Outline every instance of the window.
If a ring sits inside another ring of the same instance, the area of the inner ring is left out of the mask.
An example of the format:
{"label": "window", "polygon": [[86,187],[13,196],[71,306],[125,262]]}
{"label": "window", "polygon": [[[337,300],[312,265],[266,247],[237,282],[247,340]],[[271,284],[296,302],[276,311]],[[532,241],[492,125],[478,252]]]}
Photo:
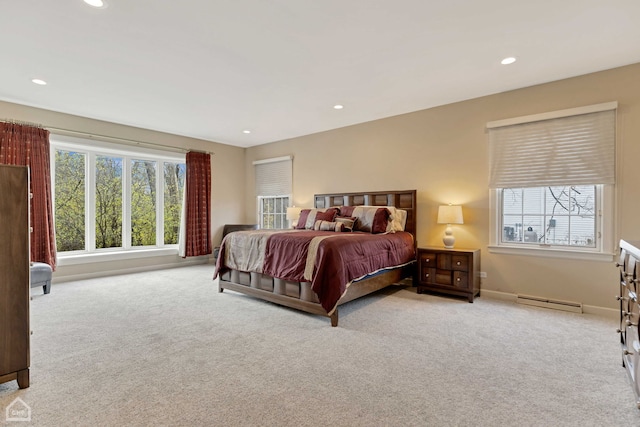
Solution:
{"label": "window", "polygon": [[543,187],[508,189],[501,189],[502,225],[502,243],[521,243],[595,248],[597,239],[597,224],[596,219],[598,186],[558,186],[556,187]]}
{"label": "window", "polygon": [[131,246],[147,246],[156,244],[156,229],[157,205],[156,201],[157,197],[156,188],[157,174],[156,161],[137,159],[131,161]]}
{"label": "window", "polygon": [[55,167],[54,182],[60,183],[55,188],[55,220],[57,251],[62,252],[84,250],[86,245],[85,232],[86,207],[85,200],[86,167],[87,161],[85,153],[61,150],[55,150]]}
{"label": "window", "polygon": [[491,221],[491,238],[490,251],[506,253],[516,252],[550,256],[562,255],[572,257],[610,260],[613,250],[613,188],[615,181],[615,102],[489,123],[490,165],[490,181],[492,204],[495,215]]}
{"label": "window", "polygon": [[260,228],[271,229],[279,229],[288,228],[286,217],[286,211],[289,206],[289,196],[258,196],[258,219]]}
{"label": "window", "polygon": [[288,228],[288,224],[286,218],[286,211],[291,198],[292,184],[292,158],[289,156],[257,161],[253,162],[255,168],[257,207],[257,222],[261,228],[275,229]]}
{"label": "window", "polygon": [[[123,159],[119,157],[108,156],[104,155],[97,155],[95,158],[95,186],[91,186],[89,191],[95,189],[95,248],[107,248],[122,247],[122,223],[123,215],[122,211],[123,205],[122,199],[123,193],[122,168]],[[64,186],[64,178],[61,181],[54,184],[56,188],[60,185]]]}
{"label": "window", "polygon": [[164,223],[164,244],[169,245],[178,244],[179,230],[181,218],[181,213],[186,174],[186,168],[185,163],[166,161],[163,164],[164,181],[163,208],[164,213],[163,217]]}
{"label": "window", "polygon": [[153,150],[138,149],[105,143],[87,142],[74,138],[51,136],[53,166],[53,189],[57,250],[63,256],[107,252],[160,248],[177,245],[186,169],[183,155]]}

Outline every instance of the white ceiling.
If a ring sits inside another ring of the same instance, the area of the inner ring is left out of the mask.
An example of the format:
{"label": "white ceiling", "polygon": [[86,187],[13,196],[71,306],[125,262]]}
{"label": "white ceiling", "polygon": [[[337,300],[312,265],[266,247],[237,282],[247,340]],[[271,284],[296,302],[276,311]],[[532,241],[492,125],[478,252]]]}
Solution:
{"label": "white ceiling", "polygon": [[[80,0],[0,0],[0,100],[244,147],[300,136],[536,84],[640,62],[640,0],[445,0],[106,0],[107,8],[93,9]],[[501,58],[514,55],[519,61],[509,66],[500,65]],[[32,77],[47,80],[47,86],[33,85]],[[344,104],[342,111],[333,109],[334,104]]]}

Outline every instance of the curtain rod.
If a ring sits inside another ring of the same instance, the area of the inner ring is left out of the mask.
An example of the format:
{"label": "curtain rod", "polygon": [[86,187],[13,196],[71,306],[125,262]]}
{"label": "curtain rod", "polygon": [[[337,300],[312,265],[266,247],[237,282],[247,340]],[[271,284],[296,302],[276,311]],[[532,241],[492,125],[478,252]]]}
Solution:
{"label": "curtain rod", "polygon": [[65,134],[69,136],[80,136],[92,139],[119,142],[129,145],[142,146],[149,146],[162,148],[164,150],[184,153],[189,152],[199,152],[214,155],[216,153],[204,150],[188,149],[170,146],[151,142],[141,141],[125,138],[108,136],[106,135],[95,134],[73,130],[48,126],[44,126],[44,129],[48,130],[53,133],[60,134]]}

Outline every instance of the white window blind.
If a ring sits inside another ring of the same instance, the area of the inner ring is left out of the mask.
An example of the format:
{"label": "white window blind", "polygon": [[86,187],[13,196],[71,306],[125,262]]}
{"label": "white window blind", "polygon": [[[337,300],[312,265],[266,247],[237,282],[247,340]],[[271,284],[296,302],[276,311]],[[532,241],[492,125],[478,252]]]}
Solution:
{"label": "white window blind", "polygon": [[292,190],[292,160],[291,156],[262,160],[253,162],[255,169],[255,180],[256,196],[278,196],[291,194]]}
{"label": "white window blind", "polygon": [[[576,110],[578,114],[552,118],[553,112],[527,122],[516,119],[489,123],[490,173],[490,188],[518,188],[556,185],[615,184],[615,110],[617,103],[602,104],[603,111],[590,112],[581,114],[580,111],[599,109],[588,107]],[[517,123],[502,125],[506,122]]]}

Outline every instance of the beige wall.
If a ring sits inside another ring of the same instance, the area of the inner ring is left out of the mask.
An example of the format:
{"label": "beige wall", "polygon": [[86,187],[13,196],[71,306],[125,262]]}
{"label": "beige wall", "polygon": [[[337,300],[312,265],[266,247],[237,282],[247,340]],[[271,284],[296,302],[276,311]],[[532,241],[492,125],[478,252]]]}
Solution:
{"label": "beige wall", "polygon": [[254,179],[252,161],[293,154],[293,202],[299,206],[311,206],[313,194],[326,192],[418,189],[418,227],[417,238],[419,246],[440,245],[444,227],[436,224],[437,205],[449,202],[463,204],[465,224],[455,228],[456,246],[482,249],[482,270],[488,273],[483,281],[483,289],[511,294],[527,294],[556,299],[581,302],[586,305],[614,309],[617,290],[617,274],[613,263],[497,254],[488,253],[490,212],[488,181],[488,157],[486,123],[490,121],[611,101],[619,101],[617,129],[619,155],[616,211],[616,238],[640,239],[640,222],[636,217],[640,209],[640,187],[637,183],[637,168],[640,153],[640,64],[498,94],[344,128],[249,148],[245,157],[246,181],[245,203],[247,219],[255,215]]}
{"label": "beige wall", "polygon": [[[46,127],[54,127],[92,134],[160,144],[180,148],[213,152],[212,159],[212,216],[213,244],[219,243],[223,224],[245,222],[245,208],[243,199],[240,195],[244,194],[245,189],[244,158],[246,149],[127,126],[70,115],[4,102],[0,102],[0,117],[4,119],[20,120],[41,124]],[[150,258],[74,265],[61,265],[54,274],[54,281],[60,281],[71,278],[88,277],[107,274],[114,271],[122,272],[143,270],[166,266],[179,265],[186,262],[193,262],[193,259],[184,260],[176,255]],[[203,257],[196,262],[209,262],[208,257]]]}
{"label": "beige wall", "polygon": [[[456,228],[457,247],[476,247],[482,249],[482,270],[488,273],[482,289],[511,294],[519,293],[580,302],[590,306],[615,309],[616,273],[613,263],[492,254],[486,249],[489,242],[489,206],[487,141],[485,126],[488,121],[618,100],[618,170],[616,214],[616,238],[640,239],[640,227],[635,217],[640,210],[640,187],[635,182],[635,171],[640,152],[640,63],[630,66],[448,105],[335,130],[246,149],[126,126],[4,102],[0,102],[0,117],[39,123],[47,126],[213,152],[212,169],[213,243],[219,242],[223,223],[254,222],[256,212],[252,161],[292,154],[294,158],[294,204],[309,207],[316,192],[418,189],[418,245],[440,245],[444,227],[435,223],[437,205],[444,203],[459,203],[464,206],[465,224]],[[54,279],[149,268],[183,262],[178,256],[60,267]]]}

